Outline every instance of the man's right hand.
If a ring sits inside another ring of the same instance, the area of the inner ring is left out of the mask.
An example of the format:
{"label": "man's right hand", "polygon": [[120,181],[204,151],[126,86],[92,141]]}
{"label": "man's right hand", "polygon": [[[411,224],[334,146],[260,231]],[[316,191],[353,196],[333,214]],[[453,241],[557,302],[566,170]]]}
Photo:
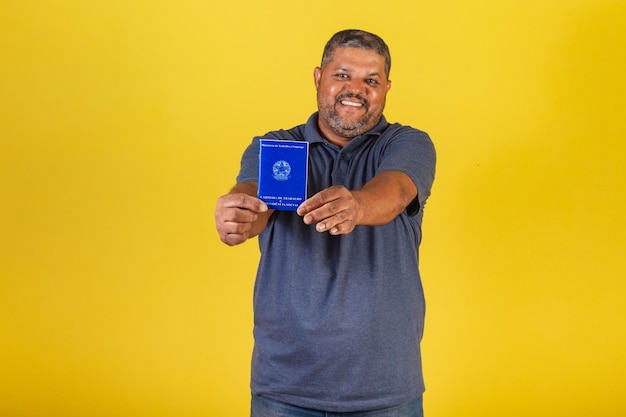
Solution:
{"label": "man's right hand", "polygon": [[238,245],[244,242],[248,239],[257,235],[264,229],[272,210],[268,210],[267,205],[259,199],[243,192],[233,192],[218,198],[215,214],[216,227],[221,241],[230,246]]}

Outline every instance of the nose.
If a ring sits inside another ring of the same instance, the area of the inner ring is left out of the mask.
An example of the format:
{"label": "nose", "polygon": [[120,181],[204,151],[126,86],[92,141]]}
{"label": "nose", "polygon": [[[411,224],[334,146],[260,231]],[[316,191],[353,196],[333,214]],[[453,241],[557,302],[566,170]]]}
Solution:
{"label": "nose", "polygon": [[363,84],[359,80],[351,79],[344,86],[344,91],[351,94],[356,95],[354,96],[359,95],[365,92],[365,88]]}

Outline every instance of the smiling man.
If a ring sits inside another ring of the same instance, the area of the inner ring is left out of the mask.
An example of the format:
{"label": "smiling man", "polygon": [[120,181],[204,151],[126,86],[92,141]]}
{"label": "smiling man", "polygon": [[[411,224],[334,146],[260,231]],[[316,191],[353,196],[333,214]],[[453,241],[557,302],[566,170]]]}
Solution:
{"label": "smiling man", "polygon": [[[255,342],[252,364],[252,417],[338,415],[392,417],[422,416],[423,383],[420,345],[424,323],[424,297],[419,270],[418,254],[424,206],[433,184],[435,171],[435,151],[428,134],[405,125],[388,123],[383,114],[387,94],[392,86],[389,77],[391,62],[388,46],[378,35],[358,30],[337,32],[325,46],[321,66],[314,69],[318,109],[305,124],[286,130],[277,130],[255,138],[244,153],[237,182],[230,193],[218,199],[215,214],[216,226],[221,240],[228,245],[237,245],[257,235],[261,253],[254,292]],[[257,196],[260,139],[308,141],[309,145],[308,197],[295,212],[270,210]]]}
{"label": "smiling man", "polygon": [[386,58],[371,50],[361,49],[354,47],[335,48],[329,62],[324,63],[314,71],[314,76],[317,93],[319,116],[319,126],[324,136],[330,141],[340,146],[344,146],[347,141],[372,129],[380,120],[385,104],[386,95],[391,87],[391,82],[388,78],[385,69]]}

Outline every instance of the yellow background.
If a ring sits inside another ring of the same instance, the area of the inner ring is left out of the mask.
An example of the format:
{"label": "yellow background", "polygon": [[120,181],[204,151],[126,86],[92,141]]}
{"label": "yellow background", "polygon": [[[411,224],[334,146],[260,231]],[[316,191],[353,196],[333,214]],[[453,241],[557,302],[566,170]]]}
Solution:
{"label": "yellow background", "polygon": [[543,0],[340,2],[256,1],[85,1],[3,0],[0,11],[0,417],[89,416],[245,416],[248,411],[248,379],[251,348],[251,295],[258,252],[255,240],[233,249],[219,243],[213,224],[215,200],[233,185],[241,153],[254,135],[303,123],[315,107],[312,71],[319,61],[324,42],[337,30],[356,26],[380,34],[390,44],[393,60],[386,118],[429,131],[438,149],[438,174],[425,217],[422,267],[428,307],[424,354],[427,389],[424,406],[428,417],[615,416],[626,414],[626,220],[626,127],[626,3],[622,0]]}

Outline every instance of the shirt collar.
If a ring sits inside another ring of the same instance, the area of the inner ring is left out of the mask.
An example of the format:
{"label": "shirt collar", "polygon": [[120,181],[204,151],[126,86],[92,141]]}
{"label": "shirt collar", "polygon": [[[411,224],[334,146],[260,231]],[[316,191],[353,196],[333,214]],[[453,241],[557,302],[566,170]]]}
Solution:
{"label": "shirt collar", "polygon": [[[319,112],[315,112],[310,116],[305,125],[305,139],[310,143],[323,142],[321,143],[329,142],[321,136],[318,126]],[[369,131],[352,139],[347,146],[350,146],[354,141],[354,146],[370,137],[374,136],[377,137],[381,135],[387,127],[388,123],[383,115],[381,115],[381,119],[377,125]]]}

